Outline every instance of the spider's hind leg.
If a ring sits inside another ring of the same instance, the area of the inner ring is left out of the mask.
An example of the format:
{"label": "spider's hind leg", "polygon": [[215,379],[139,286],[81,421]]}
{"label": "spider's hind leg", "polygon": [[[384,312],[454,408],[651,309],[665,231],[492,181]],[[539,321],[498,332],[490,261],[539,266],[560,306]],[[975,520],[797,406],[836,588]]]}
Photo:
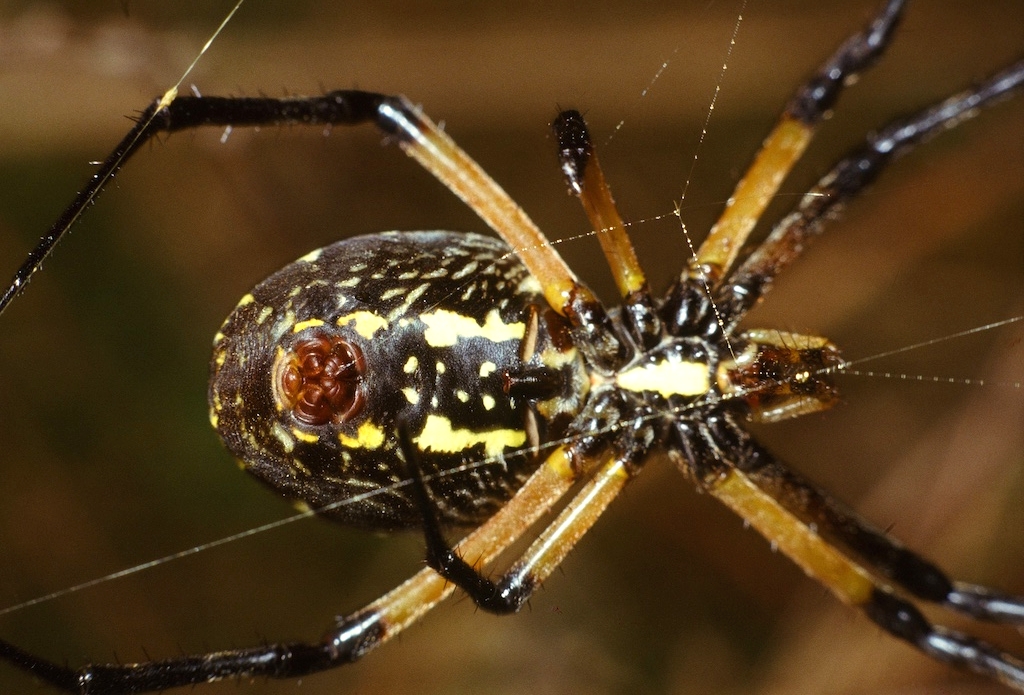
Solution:
{"label": "spider's hind leg", "polygon": [[406,427],[399,425],[399,435],[415,498],[422,512],[427,551],[426,558],[428,565],[440,575],[466,592],[480,608],[496,614],[505,614],[517,612],[538,587],[562,561],[568,553],[597,520],[637,470],[636,462],[643,457],[637,452],[617,456],[606,453],[596,458],[585,455],[569,447],[558,447],[548,460],[560,454],[572,471],[565,474],[575,479],[590,476],[578,493],[530,546],[523,555],[495,581],[484,576],[479,568],[484,562],[465,557],[445,540],[440,523],[428,493],[423,472],[420,468],[416,451]]}
{"label": "spider's hind leg", "polygon": [[465,591],[480,607],[491,612],[500,614],[516,612],[532,592],[532,586],[514,581],[516,577],[506,577],[499,583],[492,582],[475,567],[464,559],[445,539],[441,523],[427,488],[417,449],[408,428],[408,423],[401,420],[398,424],[398,435],[413,493],[413,498],[420,511],[426,546],[426,563],[443,577]]}
{"label": "spider's hind leg", "polygon": [[938,661],[962,667],[1024,692],[1024,660],[972,635],[932,623],[911,599],[933,603],[979,620],[1024,625],[1024,598],[951,580],[938,567],[872,525],[788,467],[758,443],[728,414],[711,412],[699,422],[681,422],[676,427],[694,475],[704,489],[725,504],[812,577],[844,603],[859,610],[877,626]]}

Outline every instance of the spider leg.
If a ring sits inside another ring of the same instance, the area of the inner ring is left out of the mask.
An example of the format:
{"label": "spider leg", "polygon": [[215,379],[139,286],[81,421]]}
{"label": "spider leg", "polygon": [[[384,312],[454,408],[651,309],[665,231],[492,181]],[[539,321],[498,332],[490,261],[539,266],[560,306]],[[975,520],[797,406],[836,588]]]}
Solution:
{"label": "spider leg", "polygon": [[893,582],[917,598],[936,603],[983,621],[1024,624],[1024,598],[998,592],[990,589],[951,580],[936,566],[879,529],[871,525],[802,476],[784,466],[764,449],[755,456],[744,460],[739,465],[740,470],[756,485],[775,499],[791,513],[813,525],[817,533],[841,544],[871,566],[871,571]]}
{"label": "spider leg", "polygon": [[955,126],[976,115],[982,107],[988,106],[1024,87],[1024,58],[992,75],[979,84],[905,118],[892,122],[836,164],[801,200],[794,211],[780,221],[765,240],[729,277],[715,301],[729,326],[735,326],[742,318],[770,289],[775,276],[798,257],[810,241],[823,231],[826,221],[839,213],[846,202],[874,180],[891,161],[927,138]]}
{"label": "spider leg", "polygon": [[662,331],[662,323],[656,312],[649,286],[601,168],[585,121],[579,111],[570,110],[561,112],[552,124],[558,144],[561,167],[570,191],[579,198],[596,233],[623,301],[622,310],[626,325],[634,342],[648,348],[657,344]]}
{"label": "spider leg", "polygon": [[881,628],[937,660],[964,667],[1024,691],[1024,660],[974,637],[930,623],[913,603],[902,597],[885,579],[909,594],[986,621],[1024,624],[1024,598],[950,580],[935,566],[870,525],[784,465],[760,445],[727,414],[720,412],[677,424],[690,470],[701,486],[733,510],[814,579],[820,582],[843,602],[859,609]]}
{"label": "spider leg", "polygon": [[610,372],[626,363],[632,355],[632,350],[620,337],[606,310],[591,290],[579,281],[544,235],[507,193],[440,129],[403,99],[400,107],[386,114],[390,127],[380,126],[387,132],[398,131],[402,149],[459,197],[507,242],[539,283],[550,306],[569,320],[577,347],[586,353],[591,364],[599,370]]}
{"label": "spider leg", "polygon": [[600,368],[611,370],[625,362],[630,355],[596,296],[578,279],[528,216],[484,170],[453,142],[451,138],[404,97],[354,90],[337,90],[318,97],[290,97],[286,98],[178,96],[172,91],[153,102],[32,251],[0,298],[0,313],[17,296],[48,255],[115,174],[140,147],[156,135],[205,126],[328,125],[356,125],[369,122],[397,142],[403,150],[459,197],[509,244],[541,286],[551,307],[571,320],[578,344]]}
{"label": "spider leg", "polygon": [[786,176],[806,149],[817,126],[829,113],[843,88],[854,81],[860,73],[874,64],[888,45],[901,16],[904,0],[889,0],[865,29],[847,39],[807,82],[798,89],[789,101],[779,122],[766,139],[750,167],[736,186],[722,214],[698,250],[696,258],[684,273],[684,278],[702,278],[712,286],[728,273],[747,238]]}
{"label": "spider leg", "polygon": [[[269,644],[251,648],[214,652],[132,664],[91,664],[78,669],[68,668],[28,653],[0,639],[0,657],[64,691],[84,695],[102,695],[154,691],[230,678],[264,677],[285,679],[297,677],[355,661],[396,635],[453,592],[455,587],[431,568],[424,568],[400,586],[358,611],[339,619],[318,642]],[[580,472],[564,446],[555,449],[512,499],[491,518],[459,543],[455,551],[481,565],[492,560],[531,527],[536,520],[569,490]]]}
{"label": "spider leg", "polygon": [[[422,512],[427,549],[426,561],[439,575],[465,591],[480,608],[498,614],[516,613],[596,521],[633,475],[635,467],[632,456],[606,456],[600,463],[600,467],[573,499],[515,563],[495,581],[480,573],[481,560],[471,564],[465,560],[465,552],[447,544],[416,459],[416,452],[407,432],[401,435],[415,495]],[[586,455],[580,456],[571,454],[569,458],[592,464],[598,461]]]}

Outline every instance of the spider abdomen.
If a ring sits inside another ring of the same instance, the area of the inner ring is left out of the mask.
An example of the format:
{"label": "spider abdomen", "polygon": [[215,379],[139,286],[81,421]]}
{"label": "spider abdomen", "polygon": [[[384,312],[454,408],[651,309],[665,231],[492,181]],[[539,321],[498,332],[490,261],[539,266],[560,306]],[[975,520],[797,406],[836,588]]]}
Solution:
{"label": "spider abdomen", "polygon": [[[558,322],[549,317],[538,284],[503,243],[479,235],[445,232],[389,232],[350,239],[312,252],[267,278],[242,299],[216,336],[209,393],[211,422],[245,469],[286,496],[303,502],[349,524],[381,529],[415,526],[422,516],[409,498],[407,465],[395,434],[400,422],[408,431],[442,522],[461,524],[479,523],[503,504],[537,465],[536,448],[544,422],[560,410],[538,407],[541,397],[571,390],[581,366],[573,348],[550,334]],[[538,392],[525,395],[511,387],[542,368],[548,378]]]}

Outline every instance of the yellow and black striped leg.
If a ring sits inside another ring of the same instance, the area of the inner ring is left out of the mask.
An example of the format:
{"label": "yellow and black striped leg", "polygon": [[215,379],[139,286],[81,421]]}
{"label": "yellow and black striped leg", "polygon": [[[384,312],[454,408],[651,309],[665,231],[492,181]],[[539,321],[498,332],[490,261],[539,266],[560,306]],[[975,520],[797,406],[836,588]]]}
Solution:
{"label": "yellow and black striped leg", "polygon": [[854,512],[832,498],[812,483],[775,460],[773,456],[751,440],[750,449],[758,451],[757,455],[740,460],[737,464],[739,471],[760,489],[773,497],[790,512],[813,526],[818,534],[845,547],[870,567],[872,572],[890,581],[917,598],[941,605],[979,620],[1024,625],[1024,597],[1010,595],[987,588],[951,580],[934,564],[910,550],[879,529],[867,523]]}
{"label": "yellow and black striped leg", "polygon": [[[460,557],[470,558],[474,567],[479,568],[495,559],[526,532],[538,519],[560,500],[583,473],[573,455],[564,447],[557,447],[507,504],[502,507],[486,522],[461,541],[452,551]],[[352,651],[355,660],[373,648],[395,636],[452,593],[456,585],[428,566],[401,585],[362,610],[341,619],[325,640],[337,645],[340,651]],[[413,462],[413,484],[418,486],[417,495],[426,495],[424,481]],[[412,451],[407,432],[402,434],[404,452]]]}
{"label": "yellow and black striped leg", "polygon": [[586,123],[579,111],[567,110],[558,115],[552,125],[558,144],[561,167],[570,191],[579,198],[596,233],[623,301],[623,315],[634,342],[645,347],[653,347],[659,340],[662,328],[660,317],[656,313],[650,289],[600,166]]}
{"label": "yellow and black striped leg", "polygon": [[583,285],[528,216],[486,172],[454,143],[452,139],[422,114],[413,109],[407,101],[403,100],[387,115],[400,135],[399,146],[460,198],[506,241],[541,285],[543,293],[550,306],[569,320],[577,346],[587,354],[590,361],[600,369],[610,371],[622,366],[632,356],[629,348],[620,338],[604,307],[590,289]]}
{"label": "yellow and black striped leg", "polygon": [[730,197],[722,214],[699,249],[691,267],[684,272],[683,279],[699,278],[712,287],[728,273],[747,238],[784,179],[806,148],[817,126],[833,107],[844,86],[851,83],[859,73],[875,63],[890,41],[904,6],[903,0],[889,0],[869,26],[846,40],[807,83],[800,87],[790,100],[778,124],[765,140],[760,151]]}
{"label": "yellow and black striped leg", "polygon": [[59,241],[90,204],[94,203],[104,185],[146,141],[157,135],[206,126],[243,127],[290,124],[352,126],[370,122],[397,142],[401,148],[473,209],[510,246],[541,285],[545,297],[554,310],[570,319],[578,343],[600,367],[611,370],[627,361],[629,355],[602,306],[593,293],[580,282],[529,217],[492,178],[431,121],[404,97],[354,90],[338,90],[316,97],[271,98],[179,96],[171,92],[153,102],[140,116],[135,127],[128,133],[30,254],[0,298],[0,312],[19,293]]}
{"label": "yellow and black striped leg", "polygon": [[440,545],[432,552],[437,571],[464,590],[483,609],[497,613],[516,612],[529,598],[537,587],[549,576],[581,538],[592,526],[633,475],[630,466],[622,460],[612,459],[605,463],[572,501],[529,548],[524,555],[496,580],[486,578],[463,560],[459,549],[450,550]]}
{"label": "yellow and black striped leg", "polygon": [[[427,549],[426,562],[441,576],[466,592],[480,608],[499,614],[515,613],[526,602],[540,583],[544,581],[595,522],[632,476],[634,465],[623,457],[607,460],[555,520],[542,533],[521,558],[496,580],[484,576],[479,569],[483,562],[478,560],[472,564],[466,560],[466,550],[461,547],[452,548],[445,540],[418,463],[415,449],[407,433],[401,433],[402,447],[413,483],[415,497],[421,509]],[[567,454],[572,461],[595,461],[587,456],[573,453],[571,447]]]}
{"label": "yellow and black striped leg", "polygon": [[[765,492],[736,469],[705,483],[709,491],[743,518],[776,547],[801,567],[807,574],[827,587],[843,602],[861,610],[882,629],[907,642],[934,659],[973,671],[1019,689],[1024,689],[1024,661],[980,639],[930,623],[914,604],[900,596],[863,566],[830,544],[819,535],[814,525],[804,521],[784,507],[774,496]],[[992,596],[991,606],[997,606],[1007,598],[1013,599],[1019,611],[1021,598]],[[984,601],[984,594],[974,591],[970,600]]]}
{"label": "yellow and black striped leg", "polygon": [[[83,695],[103,695],[155,691],[230,678],[264,677],[285,679],[298,677],[354,661],[395,636],[452,593],[455,586],[429,568],[425,568],[397,588],[360,610],[338,620],[318,642],[265,644],[258,647],[184,656],[163,660],[129,664],[95,664],[73,669],[42,659],[0,640],[0,657],[63,691]],[[491,561],[506,549],[527,530],[570,489],[579,472],[564,447],[556,448],[508,503],[456,547],[461,556],[472,558],[478,566]]]}
{"label": "yellow and black striped leg", "polygon": [[1024,661],[979,639],[929,623],[916,606],[898,594],[896,589],[922,600],[939,604],[979,620],[1024,625],[1024,598],[950,580],[937,567],[879,531],[775,459],[725,413],[718,412],[677,426],[694,477],[704,488],[727,505],[801,567],[810,576],[828,587],[840,600],[863,611],[874,623],[935,659],[969,669],[1020,689],[1024,687]]}
{"label": "yellow and black striped leg", "polygon": [[892,122],[839,162],[802,198],[796,209],[779,222],[764,242],[732,273],[718,297],[720,310],[727,318],[727,325],[735,325],[770,289],[775,276],[796,259],[811,240],[821,233],[827,221],[835,216],[848,201],[876,178],[892,160],[933,135],[955,126],[979,113],[981,108],[1024,88],[1024,58],[991,76],[978,85],[928,107],[909,117]]}

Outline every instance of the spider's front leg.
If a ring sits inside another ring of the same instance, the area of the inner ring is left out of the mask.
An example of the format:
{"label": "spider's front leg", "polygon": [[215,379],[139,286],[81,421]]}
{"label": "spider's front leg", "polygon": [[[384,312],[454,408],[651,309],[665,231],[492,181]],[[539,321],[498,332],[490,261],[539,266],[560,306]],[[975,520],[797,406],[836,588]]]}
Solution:
{"label": "spider's front leg", "polygon": [[[972,636],[932,624],[906,596],[940,605],[982,621],[1024,625],[1024,598],[950,579],[942,570],[869,524],[773,457],[738,424],[736,408],[755,419],[764,419],[763,401],[780,386],[797,385],[796,373],[813,381],[838,366],[801,370],[782,378],[770,364],[757,383],[746,381],[724,391],[741,402],[716,406],[697,421],[680,421],[677,427],[686,455],[685,465],[706,489],[741,516],[812,577],[824,584],[843,602],[857,608],[880,627],[937,660],[966,668],[1024,691],[1024,660]],[[747,339],[758,331],[738,332],[739,321],[770,289],[777,274],[794,261],[844,205],[874,180],[892,160],[922,141],[977,114],[980,109],[1024,88],[1024,60],[1019,60],[975,86],[885,127],[833,167],[748,258],[711,288],[724,335]],[[738,245],[745,238],[734,233],[726,241]],[[676,289],[678,306],[685,308],[684,292]],[[802,406],[792,413],[808,411]]]}
{"label": "spider's front leg", "polygon": [[982,109],[1010,96],[1024,88],[1024,57],[993,74],[978,84],[907,117],[891,122],[842,159],[805,194],[795,209],[778,223],[763,243],[749,255],[718,289],[716,300],[729,325],[734,327],[751,308],[768,293],[776,276],[799,257],[808,244],[824,230],[827,221],[838,215],[846,204],[875,180],[892,161],[918,144],[977,115]]}
{"label": "spider's front leg", "polygon": [[905,0],[888,0],[869,24],[861,31],[851,36],[818,68],[817,72],[792,95],[778,123],[765,140],[760,151],[728,199],[725,209],[701,245],[684,276],[699,278],[706,284],[714,284],[729,272],[753,229],[778,190],[785,177],[805,151],[817,127],[831,111],[843,89],[874,64],[889,45],[902,15]]}

